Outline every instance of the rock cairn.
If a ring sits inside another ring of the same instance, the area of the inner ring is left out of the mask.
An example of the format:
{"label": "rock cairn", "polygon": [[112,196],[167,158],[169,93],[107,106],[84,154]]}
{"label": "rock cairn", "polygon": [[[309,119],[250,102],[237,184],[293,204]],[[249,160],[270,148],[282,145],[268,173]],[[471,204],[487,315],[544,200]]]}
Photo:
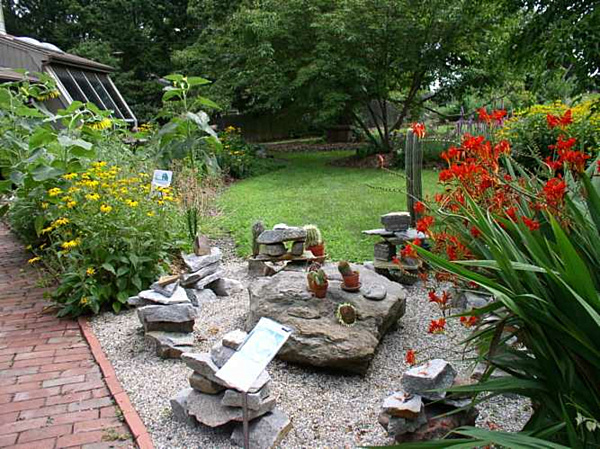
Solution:
{"label": "rock cairn", "polygon": [[[466,425],[474,425],[478,414],[477,410],[473,407],[468,407],[472,403],[470,397],[452,395],[448,396],[445,390],[453,386],[467,383],[457,378],[456,370],[447,362],[441,359],[434,359],[423,365],[411,368],[403,374],[401,381],[402,389],[388,397],[384,400],[379,418],[379,422],[396,442],[411,442],[442,438],[452,429]],[[460,411],[455,411],[463,406],[468,408]],[[450,412],[455,412],[448,416],[441,416]]]}
{"label": "rock cairn", "polygon": [[[234,444],[243,445],[243,425],[242,394],[216,377],[216,373],[229,359],[244,341],[248,333],[240,330],[235,330],[225,335],[222,340],[212,347],[210,353],[184,353],[181,358],[193,372],[189,378],[190,388],[183,389],[170,401],[175,419],[191,424],[199,423],[212,428],[224,426],[232,422],[236,424],[231,437]],[[253,449],[268,449],[276,447],[291,428],[291,420],[280,410],[276,409],[276,399],[270,392],[271,377],[265,370],[254,383],[248,394],[248,408],[250,423],[250,442]]]}
{"label": "rock cairn", "polygon": [[381,222],[384,228],[361,231],[364,235],[377,236],[382,239],[374,245],[374,260],[372,263],[376,271],[402,283],[411,284],[418,280],[417,274],[421,264],[415,260],[413,265],[410,261],[402,260],[400,265],[393,263],[393,259],[399,254],[397,247],[402,246],[407,242],[418,238],[424,241],[427,235],[410,227],[411,220],[411,216],[409,212],[393,212],[381,216]]}
{"label": "rock cairn", "polygon": [[[187,273],[162,277],[149,288],[128,299],[127,304],[137,308],[138,317],[144,328],[145,338],[155,344],[157,355],[162,358],[180,358],[182,353],[190,351],[194,345],[193,328],[202,302],[215,299],[219,296],[227,296],[243,289],[243,285],[235,280],[224,278],[224,272],[221,267],[221,251],[217,247],[208,248],[203,255],[190,254],[182,256],[187,269]],[[196,241],[195,246],[200,246]]]}
{"label": "rock cairn", "polygon": [[304,228],[300,227],[292,227],[285,224],[278,224],[273,229],[265,230],[263,224],[259,222],[252,227],[253,243],[253,256],[248,261],[249,273],[252,276],[270,276],[284,269],[293,269],[293,265],[302,268],[308,263],[318,259],[312,252],[306,250],[305,245],[307,234]]}

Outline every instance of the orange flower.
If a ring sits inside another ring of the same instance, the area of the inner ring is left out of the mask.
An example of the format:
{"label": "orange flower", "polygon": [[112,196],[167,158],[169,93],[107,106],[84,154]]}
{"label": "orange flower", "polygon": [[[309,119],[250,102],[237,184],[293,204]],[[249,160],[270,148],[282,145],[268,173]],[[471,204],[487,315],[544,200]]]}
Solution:
{"label": "orange flower", "polygon": [[529,228],[530,231],[534,231],[539,229],[540,228],[540,224],[537,220],[528,218],[529,217],[523,216],[522,215],[521,219],[525,225]]}
{"label": "orange flower", "polygon": [[422,214],[424,213],[426,208],[424,203],[420,201],[418,201],[414,206],[414,212],[418,214]]}
{"label": "orange flower", "polygon": [[416,364],[416,360],[415,351],[411,349],[409,350],[408,350],[405,357],[405,361],[408,365],[413,366]]}
{"label": "orange flower", "polygon": [[479,238],[482,234],[480,230],[477,227],[473,226],[470,230],[470,234],[475,238]]}
{"label": "orange flower", "polygon": [[550,114],[546,116],[548,127],[552,129],[556,127],[564,128],[569,125],[573,123],[572,114],[570,109],[564,113],[562,117]]}
{"label": "orange flower", "polygon": [[425,136],[426,130],[424,123],[413,123],[411,126],[412,130],[414,133],[418,138],[422,138]]}
{"label": "orange flower", "polygon": [[417,221],[416,229],[420,232],[426,233],[430,230],[429,229],[434,222],[434,218],[431,216],[426,216]]}
{"label": "orange flower", "polygon": [[466,327],[471,327],[477,324],[478,320],[479,319],[475,316],[471,316],[467,318],[466,316],[461,316],[460,319],[461,324]]}
{"label": "orange flower", "polygon": [[434,333],[436,334],[445,332],[446,321],[445,318],[441,318],[437,320],[431,320],[428,331],[428,333]]}

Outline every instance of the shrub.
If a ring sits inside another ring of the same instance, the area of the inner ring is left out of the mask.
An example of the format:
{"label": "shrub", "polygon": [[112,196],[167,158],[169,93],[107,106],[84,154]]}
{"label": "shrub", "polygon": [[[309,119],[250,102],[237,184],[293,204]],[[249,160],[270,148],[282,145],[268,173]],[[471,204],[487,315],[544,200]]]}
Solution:
{"label": "shrub", "polygon": [[569,135],[577,139],[578,150],[594,155],[600,150],[600,110],[595,106],[599,102],[599,97],[590,97],[576,105],[571,107],[561,102],[556,102],[548,104],[539,104],[516,112],[513,117],[505,121],[503,127],[498,133],[498,137],[510,140],[513,148],[513,155],[521,163],[530,168],[535,168],[539,167],[539,162],[553,155],[553,150],[549,147],[555,143],[559,135],[564,132],[562,126],[548,127],[549,116],[562,117],[569,111],[572,118],[572,123],[569,127]]}
{"label": "shrub", "polygon": [[159,189],[151,194],[149,177],[143,173],[133,174],[102,162],[96,162],[87,170],[81,173],[71,173],[63,175],[60,182],[45,192],[36,202],[40,214],[34,220],[39,239],[35,244],[33,263],[41,258],[49,269],[59,275],[59,286],[52,296],[61,308],[59,315],[79,315],[90,311],[96,313],[102,308],[111,307],[117,313],[129,297],[149,285],[167,265],[168,251],[176,244],[177,216],[171,189]]}
{"label": "shrub", "polygon": [[229,126],[219,135],[222,145],[222,149],[217,155],[218,162],[223,172],[235,179],[242,179],[251,176],[256,172],[257,166],[257,153],[260,149],[260,146],[247,143],[244,139],[241,133],[241,129]]}

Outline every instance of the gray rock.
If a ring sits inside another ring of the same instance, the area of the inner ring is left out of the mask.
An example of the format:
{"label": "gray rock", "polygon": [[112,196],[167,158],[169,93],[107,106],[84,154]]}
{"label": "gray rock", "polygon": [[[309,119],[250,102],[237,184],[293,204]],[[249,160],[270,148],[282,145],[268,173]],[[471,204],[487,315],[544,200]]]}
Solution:
{"label": "gray rock", "polygon": [[302,241],[306,240],[306,232],[303,228],[293,227],[287,227],[285,228],[281,228],[272,230],[267,230],[261,233],[257,239],[257,243],[267,245],[286,242],[289,241]]}
{"label": "gray rock", "polygon": [[207,266],[215,263],[221,260],[221,252],[219,248],[213,246],[209,255],[200,256],[196,256],[195,254],[182,255],[185,264],[190,272],[195,272]]}
{"label": "gray rock", "polygon": [[[329,290],[326,298],[322,299],[315,298],[307,289],[306,273],[283,271],[271,277],[255,279],[249,287],[250,301],[250,308],[246,324],[247,329],[252,329],[261,317],[267,317],[292,328],[293,332],[279,354],[280,358],[287,361],[321,367],[329,367],[352,372],[365,373],[380,341],[387,331],[405,314],[405,288],[362,266],[357,266],[363,286],[382,285],[387,289],[387,296],[381,301],[369,301],[361,295],[346,292],[341,289],[341,277],[336,264],[325,264],[324,269],[329,279]],[[348,302],[358,310],[358,321],[350,328],[341,325],[333,318],[338,304]]]}
{"label": "gray rock", "polygon": [[188,396],[194,391],[190,388],[185,388],[177,393],[177,395],[173,398],[170,401],[174,419],[177,421],[191,425],[195,425],[196,423],[195,419],[189,415],[187,411],[188,407]]}
{"label": "gray rock", "polygon": [[142,307],[148,305],[154,305],[157,303],[143,299],[138,296],[130,296],[127,301],[127,305],[131,307]]}
{"label": "gray rock", "polygon": [[236,350],[238,349],[248,336],[248,333],[242,330],[238,329],[229,332],[223,336],[222,341],[223,346]]}
{"label": "gray rock", "polygon": [[219,270],[221,266],[220,262],[215,262],[215,263],[207,265],[200,269],[192,273],[183,275],[181,281],[181,286],[188,288],[192,286],[198,282],[215,273]]}
{"label": "gray rock", "polygon": [[272,257],[276,257],[283,256],[288,251],[283,243],[275,243],[273,244],[261,244],[260,249],[260,254]]}
{"label": "gray rock", "polygon": [[[187,410],[190,415],[195,417],[198,422],[210,427],[218,427],[233,421],[241,422],[243,419],[243,412],[241,408],[223,406],[221,402],[223,394],[214,395],[206,394],[194,390],[188,395],[187,406]],[[269,412],[274,409],[276,400],[273,398],[264,402],[260,410],[248,410],[249,420],[252,420]]]}
{"label": "gray rock", "polygon": [[382,411],[393,417],[397,417],[410,419],[414,419],[418,418],[420,414],[424,413],[423,408],[423,404],[421,396],[408,394],[403,391],[399,391],[388,397],[384,401],[382,407]]}
{"label": "gray rock", "polygon": [[393,212],[381,216],[381,222],[384,227],[387,231],[405,231],[409,228],[410,224],[411,217],[409,212]]}
{"label": "gray rock", "polygon": [[245,287],[241,282],[234,279],[222,278],[210,283],[206,287],[212,290],[216,295],[222,297],[227,297],[239,293],[243,291]]}
{"label": "gray rock", "polygon": [[145,332],[155,331],[176,332],[192,332],[197,314],[196,309],[189,303],[187,304],[176,304],[168,306],[161,306],[159,305],[142,307],[137,309],[138,317],[143,325]]}
{"label": "gray rock", "polygon": [[211,301],[216,299],[216,295],[212,290],[208,289],[197,290],[195,289],[186,289],[186,293],[191,302],[193,306],[199,307],[202,303]]}
{"label": "gray rock", "polygon": [[304,252],[304,242],[294,242],[292,245],[291,250],[291,255],[299,257],[300,255],[301,257]]}
{"label": "gray rock", "polygon": [[[471,375],[471,379],[479,381],[483,376],[487,368],[487,364],[479,362],[475,367]],[[510,377],[510,374],[503,371],[497,368],[495,368],[490,375],[490,379],[496,379],[504,377]]]}
{"label": "gray rock", "polygon": [[381,242],[374,245],[374,258],[385,261],[391,261],[394,256],[396,256],[396,246],[390,244],[386,242]]}
{"label": "gray rock", "polygon": [[219,269],[218,271],[213,274],[207,276],[195,283],[193,286],[194,289],[199,290],[205,289],[206,286],[211,283],[219,279],[223,276],[224,272],[223,270]]}
{"label": "gray rock", "polygon": [[[264,402],[270,398],[270,389],[267,385],[257,393],[248,393],[248,408],[252,410],[260,410]],[[223,406],[239,407],[243,407],[243,394],[236,390],[229,389],[225,391],[222,401]]]}
{"label": "gray rock", "polygon": [[410,419],[398,417],[393,417],[386,413],[381,413],[379,416],[379,423],[387,430],[389,435],[393,437],[397,437],[404,434],[414,432],[427,423],[427,414],[424,412],[419,414],[416,419]]}
{"label": "gray rock", "polygon": [[193,247],[195,256],[203,256],[211,254],[210,240],[206,236],[202,235],[197,235],[194,241]]}
{"label": "gray rock", "polygon": [[221,384],[217,383],[198,373],[194,372],[189,378],[189,382],[191,387],[195,390],[208,394],[217,394],[223,391],[226,388]]}
{"label": "gray rock", "polygon": [[150,288],[154,291],[168,298],[172,297],[176,290],[179,285],[179,281],[176,281],[165,285],[161,285],[161,283],[157,282],[153,283]]}
{"label": "gray rock", "polygon": [[164,295],[153,290],[147,290],[141,291],[138,295],[139,298],[158,304],[168,305],[186,303],[190,302],[183,288],[177,287],[174,292],[170,297],[164,296]]}
{"label": "gray rock", "polygon": [[369,269],[367,270],[375,271],[375,267],[372,261],[365,261],[363,264],[364,268]]}
{"label": "gray rock", "polygon": [[455,369],[447,362],[441,359],[433,359],[422,365],[410,369],[404,372],[401,381],[403,389],[408,393],[420,395],[427,399],[434,400],[443,399],[446,395],[446,391],[428,391],[438,389],[443,390],[449,388],[453,383],[457,373]]}
{"label": "gray rock", "polygon": [[382,285],[374,284],[370,284],[372,285],[367,285],[361,288],[361,292],[365,298],[371,300],[375,301],[379,301],[383,300],[387,296],[387,292],[386,288]]}
{"label": "gray rock", "polygon": [[194,338],[193,333],[177,333],[169,332],[154,331],[145,333],[145,339],[155,344],[157,356],[161,358],[172,358],[179,359],[182,353],[192,350],[194,342]]}
{"label": "gray rock", "polygon": [[221,368],[229,359],[236,351],[230,348],[223,345],[219,342],[212,347],[210,352],[212,360],[217,367]]}
{"label": "gray rock", "polygon": [[272,276],[277,272],[271,265],[268,261],[262,260],[252,259],[248,259],[248,272],[249,276],[254,277]]}
{"label": "gray rock", "polygon": [[456,308],[463,310],[471,310],[481,308],[487,306],[493,299],[492,295],[480,294],[475,292],[469,291],[459,291],[461,292],[454,291],[452,296],[451,305]]}
{"label": "gray rock", "polygon": [[[262,417],[251,422],[249,426],[249,444],[252,449],[274,449],[278,447],[292,427],[291,421],[284,413],[275,408],[272,412],[267,414]],[[244,441],[243,436],[243,425],[239,424],[234,430],[231,437],[233,443],[239,446],[243,446]]]}

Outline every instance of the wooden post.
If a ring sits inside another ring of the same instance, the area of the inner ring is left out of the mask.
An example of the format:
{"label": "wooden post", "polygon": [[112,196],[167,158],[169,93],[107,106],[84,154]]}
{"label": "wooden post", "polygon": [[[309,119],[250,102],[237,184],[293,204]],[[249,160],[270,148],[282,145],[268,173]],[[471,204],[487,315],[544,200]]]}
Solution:
{"label": "wooden post", "polygon": [[411,217],[411,226],[416,226],[417,217],[414,210],[414,206],[417,202],[422,200],[422,171],[423,157],[422,144],[413,131],[409,129],[406,136],[405,155],[406,188],[407,192],[407,207]]}

